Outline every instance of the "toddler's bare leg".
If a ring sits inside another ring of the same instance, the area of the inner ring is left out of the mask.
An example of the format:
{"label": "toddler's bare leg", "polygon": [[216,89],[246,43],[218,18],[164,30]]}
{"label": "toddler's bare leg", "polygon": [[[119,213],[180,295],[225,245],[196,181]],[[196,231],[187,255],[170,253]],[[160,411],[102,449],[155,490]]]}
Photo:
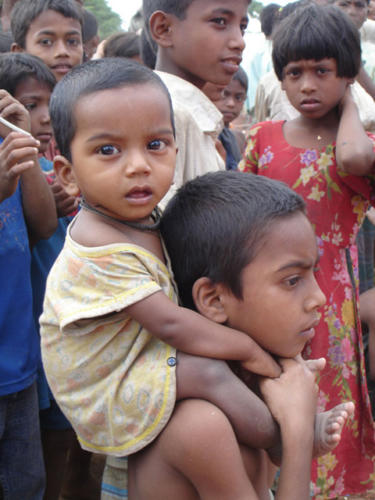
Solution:
{"label": "toddler's bare leg", "polygon": [[231,423],[239,441],[244,444],[253,448],[267,449],[280,441],[278,425],[277,425],[264,402],[257,396],[234,374],[225,361],[194,356],[179,351],[177,362],[177,400],[192,398],[203,399],[212,403],[223,411]]}
{"label": "toddler's bare leg", "polygon": [[[168,424],[161,434],[152,444],[129,458],[129,500],[176,500],[222,499],[241,500],[253,500],[265,497],[262,490],[256,494],[247,473],[255,476],[259,471],[254,467],[260,467],[257,458],[259,452],[254,452],[256,456],[251,460],[248,455],[246,470],[241,452],[231,425],[226,416],[216,407],[206,401],[192,399],[177,403],[175,410]],[[260,488],[267,490],[266,485],[259,485]]]}

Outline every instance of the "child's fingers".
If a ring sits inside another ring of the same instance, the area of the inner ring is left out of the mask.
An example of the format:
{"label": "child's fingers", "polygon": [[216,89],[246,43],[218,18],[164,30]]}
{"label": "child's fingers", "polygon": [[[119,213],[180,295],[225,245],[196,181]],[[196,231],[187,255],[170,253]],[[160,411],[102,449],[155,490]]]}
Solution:
{"label": "child's fingers", "polygon": [[30,160],[34,157],[35,158],[38,152],[38,149],[33,147],[23,147],[18,149],[10,151],[8,154],[0,155],[0,159],[6,162],[8,169],[12,167],[17,164]]}
{"label": "child's fingers", "polygon": [[314,359],[306,360],[304,361],[309,370],[314,373],[319,372],[323,370],[326,364],[326,359],[324,358],[317,358],[319,359]]}
{"label": "child's fingers", "polygon": [[35,162],[31,160],[25,162],[19,163],[15,165],[11,168],[9,172],[11,176],[19,177],[21,174],[30,169],[34,167],[35,167]]}

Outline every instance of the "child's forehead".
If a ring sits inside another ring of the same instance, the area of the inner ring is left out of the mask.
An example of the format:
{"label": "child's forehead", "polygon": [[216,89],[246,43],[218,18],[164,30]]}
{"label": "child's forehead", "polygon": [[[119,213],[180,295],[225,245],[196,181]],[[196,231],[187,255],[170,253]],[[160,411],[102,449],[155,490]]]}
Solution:
{"label": "child's forehead", "polygon": [[30,24],[29,31],[59,31],[63,28],[65,30],[69,30],[82,32],[82,27],[80,21],[71,17],[66,17],[61,13],[57,11],[51,9],[47,9],[39,14],[32,20]]}
{"label": "child's forehead", "polygon": [[15,90],[15,95],[36,93],[41,94],[46,94],[51,95],[53,88],[45,81],[40,80],[35,76],[31,75],[27,75],[27,76],[17,83]]}

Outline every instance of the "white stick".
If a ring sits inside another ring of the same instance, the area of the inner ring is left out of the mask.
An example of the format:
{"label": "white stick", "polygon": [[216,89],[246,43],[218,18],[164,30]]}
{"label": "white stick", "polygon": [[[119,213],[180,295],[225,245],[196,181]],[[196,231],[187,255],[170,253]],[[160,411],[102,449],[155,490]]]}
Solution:
{"label": "white stick", "polygon": [[10,122],[4,118],[0,116],[0,121],[3,125],[16,132],[22,133],[28,136],[30,136],[32,135],[28,132],[18,127]]}

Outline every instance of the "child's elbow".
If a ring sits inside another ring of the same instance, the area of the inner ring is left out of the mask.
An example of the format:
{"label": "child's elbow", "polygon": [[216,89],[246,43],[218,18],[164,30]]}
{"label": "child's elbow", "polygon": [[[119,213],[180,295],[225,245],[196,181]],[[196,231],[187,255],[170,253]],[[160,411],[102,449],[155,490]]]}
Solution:
{"label": "child's elbow", "polygon": [[344,155],[338,162],[338,167],[347,174],[359,176],[365,176],[373,173],[375,157],[373,151],[364,152],[362,151],[357,151],[353,150],[349,155]]}

